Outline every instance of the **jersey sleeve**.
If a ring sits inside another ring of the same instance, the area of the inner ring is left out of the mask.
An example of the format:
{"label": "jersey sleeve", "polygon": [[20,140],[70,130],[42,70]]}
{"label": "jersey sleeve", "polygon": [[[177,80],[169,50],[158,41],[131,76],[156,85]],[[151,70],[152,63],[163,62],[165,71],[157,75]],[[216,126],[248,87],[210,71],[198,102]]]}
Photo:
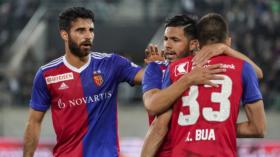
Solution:
{"label": "jersey sleeve", "polygon": [[260,91],[257,77],[255,72],[253,68],[249,63],[245,62],[244,62],[242,71],[243,89],[242,101],[243,105],[257,101],[262,99],[262,96]]}
{"label": "jersey sleeve", "polygon": [[141,67],[132,62],[126,58],[123,57],[116,54],[114,54],[114,68],[118,68],[115,70],[118,72],[117,79],[121,82],[127,82],[131,85],[134,85],[134,80],[135,76],[141,69]]}
{"label": "jersey sleeve", "polygon": [[172,84],[171,78],[170,75],[170,69],[168,65],[168,68],[167,68],[165,73],[164,73],[162,85],[162,89],[166,88]]}
{"label": "jersey sleeve", "polygon": [[145,70],[142,82],[142,87],[143,93],[151,89],[161,89],[162,85],[162,80],[163,74],[161,69],[159,65],[160,64],[154,63],[156,62],[152,62],[150,63],[149,63],[145,69]]}
{"label": "jersey sleeve", "polygon": [[41,69],[40,68],[37,72],[33,82],[32,93],[30,103],[29,105],[32,109],[40,111],[44,111],[48,110],[48,109],[50,105],[50,94],[47,88],[46,82],[43,76],[43,73]]}

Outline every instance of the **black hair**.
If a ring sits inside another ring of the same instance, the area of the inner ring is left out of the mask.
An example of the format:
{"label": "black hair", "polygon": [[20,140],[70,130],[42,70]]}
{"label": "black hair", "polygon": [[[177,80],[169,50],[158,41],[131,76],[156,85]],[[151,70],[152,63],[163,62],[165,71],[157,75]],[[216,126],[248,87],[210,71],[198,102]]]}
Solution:
{"label": "black hair", "polygon": [[165,24],[165,28],[168,27],[183,27],[184,29],[185,36],[191,38],[189,39],[193,39],[197,38],[196,20],[194,17],[192,17],[182,14],[184,15],[177,15],[170,18],[166,20]]}
{"label": "black hair", "polygon": [[59,18],[59,29],[62,30],[69,31],[71,26],[71,22],[75,21],[78,18],[90,19],[94,22],[95,21],[94,17],[94,13],[90,10],[83,7],[73,7],[69,8],[60,13]]}
{"label": "black hair", "polygon": [[219,43],[224,43],[229,35],[228,25],[227,24],[225,20],[220,14],[214,13],[209,13],[202,17],[197,24],[198,38],[199,42],[201,46],[208,44]]}

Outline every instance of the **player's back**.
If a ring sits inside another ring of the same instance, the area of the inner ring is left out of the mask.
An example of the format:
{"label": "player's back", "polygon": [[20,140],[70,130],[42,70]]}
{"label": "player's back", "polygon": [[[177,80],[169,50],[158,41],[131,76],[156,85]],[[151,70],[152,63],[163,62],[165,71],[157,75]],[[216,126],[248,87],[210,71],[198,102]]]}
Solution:
{"label": "player's back", "polygon": [[[242,67],[244,62],[238,59],[226,56],[217,56],[208,61],[207,66],[213,64],[221,63],[226,70],[226,72],[221,75],[225,78],[222,80],[214,80],[213,83],[220,85],[217,87],[212,87],[204,85],[192,86],[187,90],[184,93],[180,99],[179,98],[173,107],[173,109],[171,133],[173,137],[173,150],[172,155],[177,157],[184,156],[236,156],[236,124],[242,92]],[[180,78],[184,73],[189,72],[192,68],[192,63],[191,61],[192,57],[187,57],[176,62],[170,66],[170,77],[173,82]]]}

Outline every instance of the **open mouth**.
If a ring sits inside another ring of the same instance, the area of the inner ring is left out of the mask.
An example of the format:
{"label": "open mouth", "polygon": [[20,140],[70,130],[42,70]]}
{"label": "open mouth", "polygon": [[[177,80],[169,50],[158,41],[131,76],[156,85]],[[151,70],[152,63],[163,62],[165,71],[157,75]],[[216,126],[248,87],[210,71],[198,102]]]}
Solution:
{"label": "open mouth", "polygon": [[165,57],[168,59],[174,59],[176,57],[176,53],[173,51],[166,51],[165,53]]}
{"label": "open mouth", "polygon": [[92,44],[86,43],[84,44],[82,44],[81,47],[89,49],[92,47]]}

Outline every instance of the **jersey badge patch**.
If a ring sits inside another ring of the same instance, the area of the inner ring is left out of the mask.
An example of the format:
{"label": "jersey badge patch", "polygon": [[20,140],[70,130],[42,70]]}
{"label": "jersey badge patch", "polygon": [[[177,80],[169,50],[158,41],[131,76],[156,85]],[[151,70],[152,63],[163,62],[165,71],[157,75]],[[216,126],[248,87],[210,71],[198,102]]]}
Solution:
{"label": "jersey badge patch", "polygon": [[100,71],[94,71],[93,76],[94,83],[98,86],[101,86],[103,83],[103,79],[102,75]]}

